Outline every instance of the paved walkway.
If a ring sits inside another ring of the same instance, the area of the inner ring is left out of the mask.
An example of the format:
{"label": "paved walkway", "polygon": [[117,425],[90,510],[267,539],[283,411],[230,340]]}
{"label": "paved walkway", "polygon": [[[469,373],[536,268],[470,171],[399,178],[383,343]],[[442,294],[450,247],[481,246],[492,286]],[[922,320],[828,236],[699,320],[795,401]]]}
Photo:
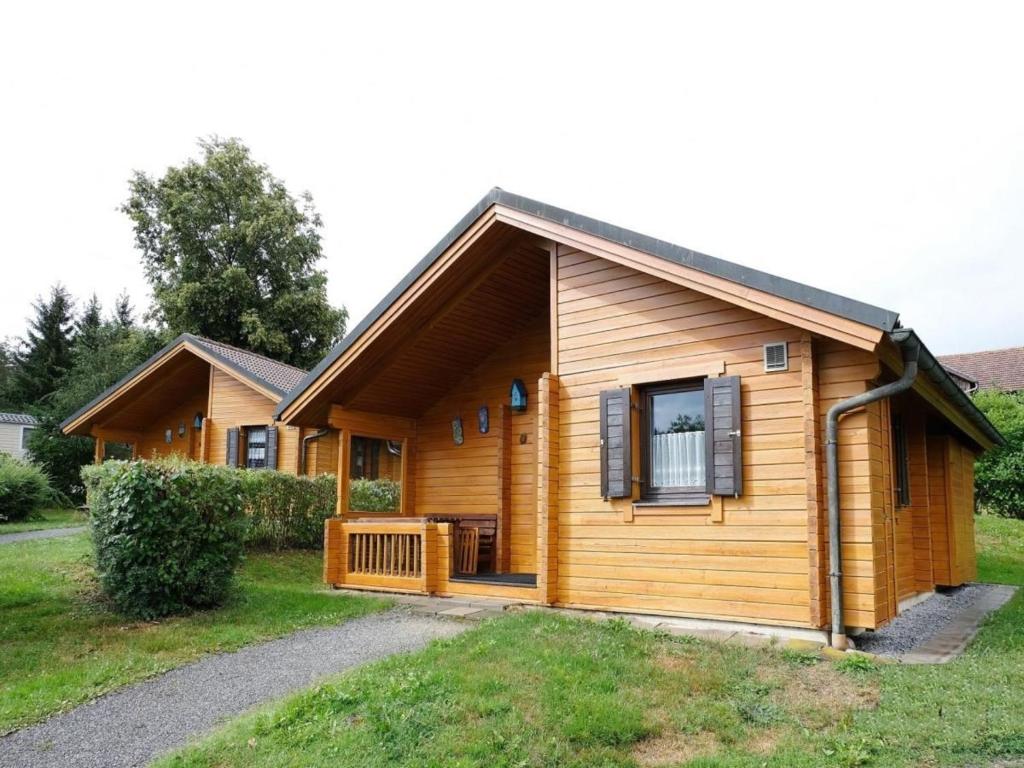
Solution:
{"label": "paved walkway", "polygon": [[207,732],[226,719],[314,683],[317,679],[390,655],[419,649],[433,639],[453,636],[464,630],[468,624],[398,609],[353,620],[334,627],[301,631],[280,639],[247,647],[233,653],[211,656],[158,677],[109,694],[45,722],[0,738],[0,765],[4,768],[55,768],[65,766],[80,768],[129,768],[145,765],[161,754],[174,749]]}
{"label": "paved walkway", "polygon": [[0,535],[0,544],[39,539],[46,539],[70,536],[81,532],[87,530],[88,526],[74,526],[76,527],[55,528],[15,533],[5,534]]}
{"label": "paved walkway", "polygon": [[958,613],[956,617],[940,631],[902,656],[901,661],[908,664],[939,664],[948,662],[958,657],[964,650],[977,633],[983,620],[991,613],[1001,607],[1012,598],[1016,591],[1016,587],[999,585],[990,587],[981,597]]}

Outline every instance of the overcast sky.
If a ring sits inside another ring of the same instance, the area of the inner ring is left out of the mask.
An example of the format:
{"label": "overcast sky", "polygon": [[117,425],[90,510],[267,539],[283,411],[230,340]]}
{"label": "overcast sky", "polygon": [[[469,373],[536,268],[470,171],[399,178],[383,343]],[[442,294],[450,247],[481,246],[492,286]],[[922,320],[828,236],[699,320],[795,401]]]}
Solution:
{"label": "overcast sky", "polygon": [[1024,344],[1024,124],[1022,20],[1012,4],[843,4],[844,12],[812,4],[482,3],[222,3],[20,3],[4,8],[0,28],[0,337],[23,335],[32,300],[60,280],[80,299],[96,291],[106,306],[126,287],[142,311],[150,299],[127,218],[118,212],[133,168],[156,174],[195,155],[198,136],[238,136],[296,193],[310,191],[322,216],[330,299],[349,308],[352,327],[492,185],[716,255],[898,311],[937,354]]}

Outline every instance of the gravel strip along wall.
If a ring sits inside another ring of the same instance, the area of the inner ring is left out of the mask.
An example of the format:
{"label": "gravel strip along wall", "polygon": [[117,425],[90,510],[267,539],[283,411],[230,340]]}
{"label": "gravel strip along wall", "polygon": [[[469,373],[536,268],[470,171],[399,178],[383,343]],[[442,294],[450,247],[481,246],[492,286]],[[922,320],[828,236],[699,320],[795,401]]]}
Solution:
{"label": "gravel strip along wall", "polygon": [[984,584],[970,584],[943,592],[938,592],[922,602],[906,610],[887,626],[877,631],[864,633],[854,638],[857,649],[876,654],[898,658],[929,639],[949,625],[962,612],[996,587]]}

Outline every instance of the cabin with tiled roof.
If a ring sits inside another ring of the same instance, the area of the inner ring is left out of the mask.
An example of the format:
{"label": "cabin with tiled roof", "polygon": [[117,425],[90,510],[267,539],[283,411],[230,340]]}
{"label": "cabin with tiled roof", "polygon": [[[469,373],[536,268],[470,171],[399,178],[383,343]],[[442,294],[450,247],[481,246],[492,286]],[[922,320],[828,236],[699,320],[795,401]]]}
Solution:
{"label": "cabin with tiled roof", "polygon": [[207,463],[252,468],[270,468],[293,473],[315,474],[334,470],[337,434],[325,434],[309,439],[304,429],[279,425],[272,414],[284,396],[306,375],[306,371],[236,347],[190,334],[183,334],[62,423],[63,433],[93,437],[96,445],[95,461],[102,461],[109,443],[129,444],[133,456],[146,459],[174,454]]}

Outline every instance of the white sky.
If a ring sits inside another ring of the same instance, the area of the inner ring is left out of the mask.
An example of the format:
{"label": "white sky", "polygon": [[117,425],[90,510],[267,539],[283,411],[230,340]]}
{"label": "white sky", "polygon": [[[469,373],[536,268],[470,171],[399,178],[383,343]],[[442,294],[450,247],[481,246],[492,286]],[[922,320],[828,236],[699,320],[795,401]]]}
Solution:
{"label": "white sky", "polygon": [[0,336],[22,335],[32,299],[59,279],[80,299],[96,291],[107,306],[126,287],[140,312],[150,300],[127,218],[117,211],[133,168],[156,174],[196,153],[197,136],[239,136],[296,193],[309,189],[323,217],[330,298],[349,307],[352,327],[490,187],[494,185],[680,244],[899,311],[937,354],[1024,344],[1024,127],[1022,10],[993,4],[857,4],[825,9],[822,4],[470,3],[198,3],[17,3],[0,14]]}

